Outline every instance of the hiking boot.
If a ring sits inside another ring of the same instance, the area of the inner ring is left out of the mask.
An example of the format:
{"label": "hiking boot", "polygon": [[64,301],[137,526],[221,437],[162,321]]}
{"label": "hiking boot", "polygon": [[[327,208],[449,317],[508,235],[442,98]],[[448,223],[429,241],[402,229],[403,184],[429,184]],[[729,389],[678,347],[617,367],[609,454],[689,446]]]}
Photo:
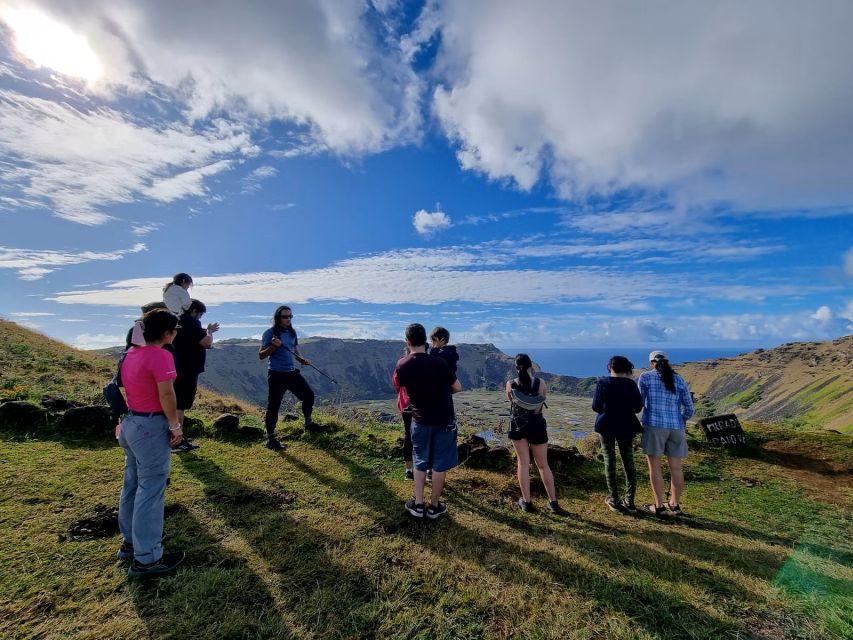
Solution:
{"label": "hiking boot", "polygon": [[119,549],[116,553],[116,557],[121,560],[133,559],[134,549],[132,542],[127,541],[123,541]]}
{"label": "hiking boot", "polygon": [[307,420],[304,426],[304,430],[308,432],[316,433],[322,431],[323,427],[317,423],[312,420]]}
{"label": "hiking boot", "polygon": [[194,444],[189,439],[183,438],[181,442],[173,447],[172,446],[171,452],[174,453],[188,452],[199,448],[199,445]]}
{"label": "hiking boot", "polygon": [[638,511],[633,500],[630,500],[626,498],[622,500],[622,508],[628,513],[632,515],[636,515]]}
{"label": "hiking boot", "polygon": [[667,510],[666,506],[657,507],[657,506],[653,504],[649,504],[644,506],[644,511],[653,515],[659,518],[662,518],[666,516]]}
{"label": "hiking boot", "polygon": [[414,474],[412,469],[406,469],[404,473],[404,479],[407,480],[414,480]]}
{"label": "hiking boot", "polygon": [[528,513],[534,511],[533,503],[529,501],[525,501],[522,496],[517,502],[518,507],[524,512]]}
{"label": "hiking boot", "polygon": [[273,437],[268,439],[265,446],[269,449],[275,452],[279,452],[285,449],[284,447],[277,438]]}
{"label": "hiking boot", "polygon": [[414,498],[406,501],[405,506],[406,510],[414,517],[419,518],[423,518],[425,514],[425,511],[423,503],[416,503]]}
{"label": "hiking boot", "polygon": [[432,482],[432,471],[430,468],[426,473],[426,482]]}
{"label": "hiking boot", "polygon": [[434,506],[435,505],[430,504],[426,512],[427,517],[434,520],[438,518],[447,512],[447,506],[443,503],[439,502],[439,504]]}
{"label": "hiking boot", "polygon": [[557,500],[548,502],[548,508],[551,513],[555,515],[562,516],[567,515],[566,511],[562,509]]}
{"label": "hiking boot", "polygon": [[172,552],[164,553],[158,561],[147,564],[140,563],[136,560],[133,561],[128,570],[128,576],[133,577],[152,576],[161,575],[173,571],[185,558],[185,552],[181,550]]}
{"label": "hiking boot", "polygon": [[612,511],[618,513],[622,512],[622,507],[620,502],[615,498],[608,496],[604,501],[605,505]]}

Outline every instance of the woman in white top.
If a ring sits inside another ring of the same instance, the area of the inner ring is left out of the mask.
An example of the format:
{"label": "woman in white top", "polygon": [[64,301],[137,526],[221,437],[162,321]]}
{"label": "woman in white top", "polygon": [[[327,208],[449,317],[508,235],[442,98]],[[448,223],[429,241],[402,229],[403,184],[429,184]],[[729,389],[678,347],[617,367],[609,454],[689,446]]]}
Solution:
{"label": "woman in white top", "polygon": [[171,281],[163,288],[163,301],[171,312],[179,316],[190,307],[191,301],[191,297],[188,290],[193,284],[192,277],[186,273],[176,273]]}

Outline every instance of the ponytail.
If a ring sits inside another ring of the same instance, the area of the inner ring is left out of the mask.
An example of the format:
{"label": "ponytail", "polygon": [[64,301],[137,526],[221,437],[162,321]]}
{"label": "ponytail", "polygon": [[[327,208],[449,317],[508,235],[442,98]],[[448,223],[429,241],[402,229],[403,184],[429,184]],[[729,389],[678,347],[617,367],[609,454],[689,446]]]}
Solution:
{"label": "ponytail", "polygon": [[180,286],[187,283],[192,284],[193,282],[192,277],[186,273],[181,272],[174,275],[171,281],[164,286],[163,291],[164,295],[168,289],[174,285]]}
{"label": "ponytail", "polygon": [[516,356],[516,370],[517,368],[519,382],[523,390],[529,390],[531,395],[535,394],[538,390],[532,388],[533,381],[528,373],[528,369],[532,367],[532,362],[530,358],[527,354],[521,353]]}
{"label": "ponytail", "polygon": [[676,390],[674,378],[675,373],[670,365],[668,360],[664,359],[659,359],[655,361],[655,369],[660,372],[661,379],[665,387],[671,392],[675,394]]}

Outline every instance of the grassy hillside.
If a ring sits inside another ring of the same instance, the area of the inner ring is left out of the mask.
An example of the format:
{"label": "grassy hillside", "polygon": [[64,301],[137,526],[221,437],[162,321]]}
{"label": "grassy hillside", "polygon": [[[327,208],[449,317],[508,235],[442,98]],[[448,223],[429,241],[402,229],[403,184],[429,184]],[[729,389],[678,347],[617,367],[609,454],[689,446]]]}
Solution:
{"label": "grassy hillside", "polygon": [[853,335],[831,341],[815,343],[792,343],[768,350],[758,350],[735,357],[687,364],[677,368],[685,376],[705,415],[735,412],[745,418],[780,422],[792,427],[812,429],[833,429],[853,434]]}
{"label": "grassy hillside", "polygon": [[[676,520],[621,516],[605,510],[601,464],[595,459],[557,471],[558,491],[570,517],[520,513],[513,505],[518,495],[512,469],[480,469],[464,464],[449,475],[447,518],[434,522],[413,521],[401,508],[411,491],[395,451],[398,429],[358,412],[353,419],[319,416],[327,431],[308,435],[291,426],[279,427],[287,449],[277,456],[257,443],[199,438],[199,452],[173,457],[172,481],[167,493],[166,545],[185,547],[189,558],[175,575],[158,580],[128,581],[125,564],[114,558],[119,536],[72,538],[69,527],[98,513],[97,505],[115,506],[121,481],[122,452],[111,438],[81,440],[35,427],[27,433],[0,431],[0,638],[515,638],[700,639],[741,638],[834,640],[853,636],[853,576],[851,438],[840,434],[800,432],[747,423],[750,445],[737,452],[714,449],[690,433],[691,456],[686,463],[688,517]],[[33,368],[6,352],[12,344],[44,357],[48,354],[29,331],[13,334],[3,325],[2,364],[14,370],[15,384],[4,390],[36,399],[42,392],[38,377],[53,374],[51,393],[87,398],[85,379],[101,384],[97,358],[80,356],[92,369],[62,358],[78,353],[54,343],[43,364]],[[209,395],[200,415],[224,399]],[[643,477],[639,501],[651,497]]]}

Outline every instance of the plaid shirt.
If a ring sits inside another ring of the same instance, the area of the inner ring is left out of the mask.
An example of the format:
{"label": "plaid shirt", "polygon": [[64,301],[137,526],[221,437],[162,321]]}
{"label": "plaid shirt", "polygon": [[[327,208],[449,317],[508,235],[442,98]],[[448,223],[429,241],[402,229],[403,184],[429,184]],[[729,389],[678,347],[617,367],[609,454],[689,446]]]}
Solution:
{"label": "plaid shirt", "polygon": [[670,392],[665,386],[658,371],[652,370],[641,374],[638,380],[638,385],[644,405],[642,417],[642,424],[649,427],[683,430],[685,426],[685,421],[693,415],[695,409],[686,383],[680,375],[674,373],[675,392]]}

